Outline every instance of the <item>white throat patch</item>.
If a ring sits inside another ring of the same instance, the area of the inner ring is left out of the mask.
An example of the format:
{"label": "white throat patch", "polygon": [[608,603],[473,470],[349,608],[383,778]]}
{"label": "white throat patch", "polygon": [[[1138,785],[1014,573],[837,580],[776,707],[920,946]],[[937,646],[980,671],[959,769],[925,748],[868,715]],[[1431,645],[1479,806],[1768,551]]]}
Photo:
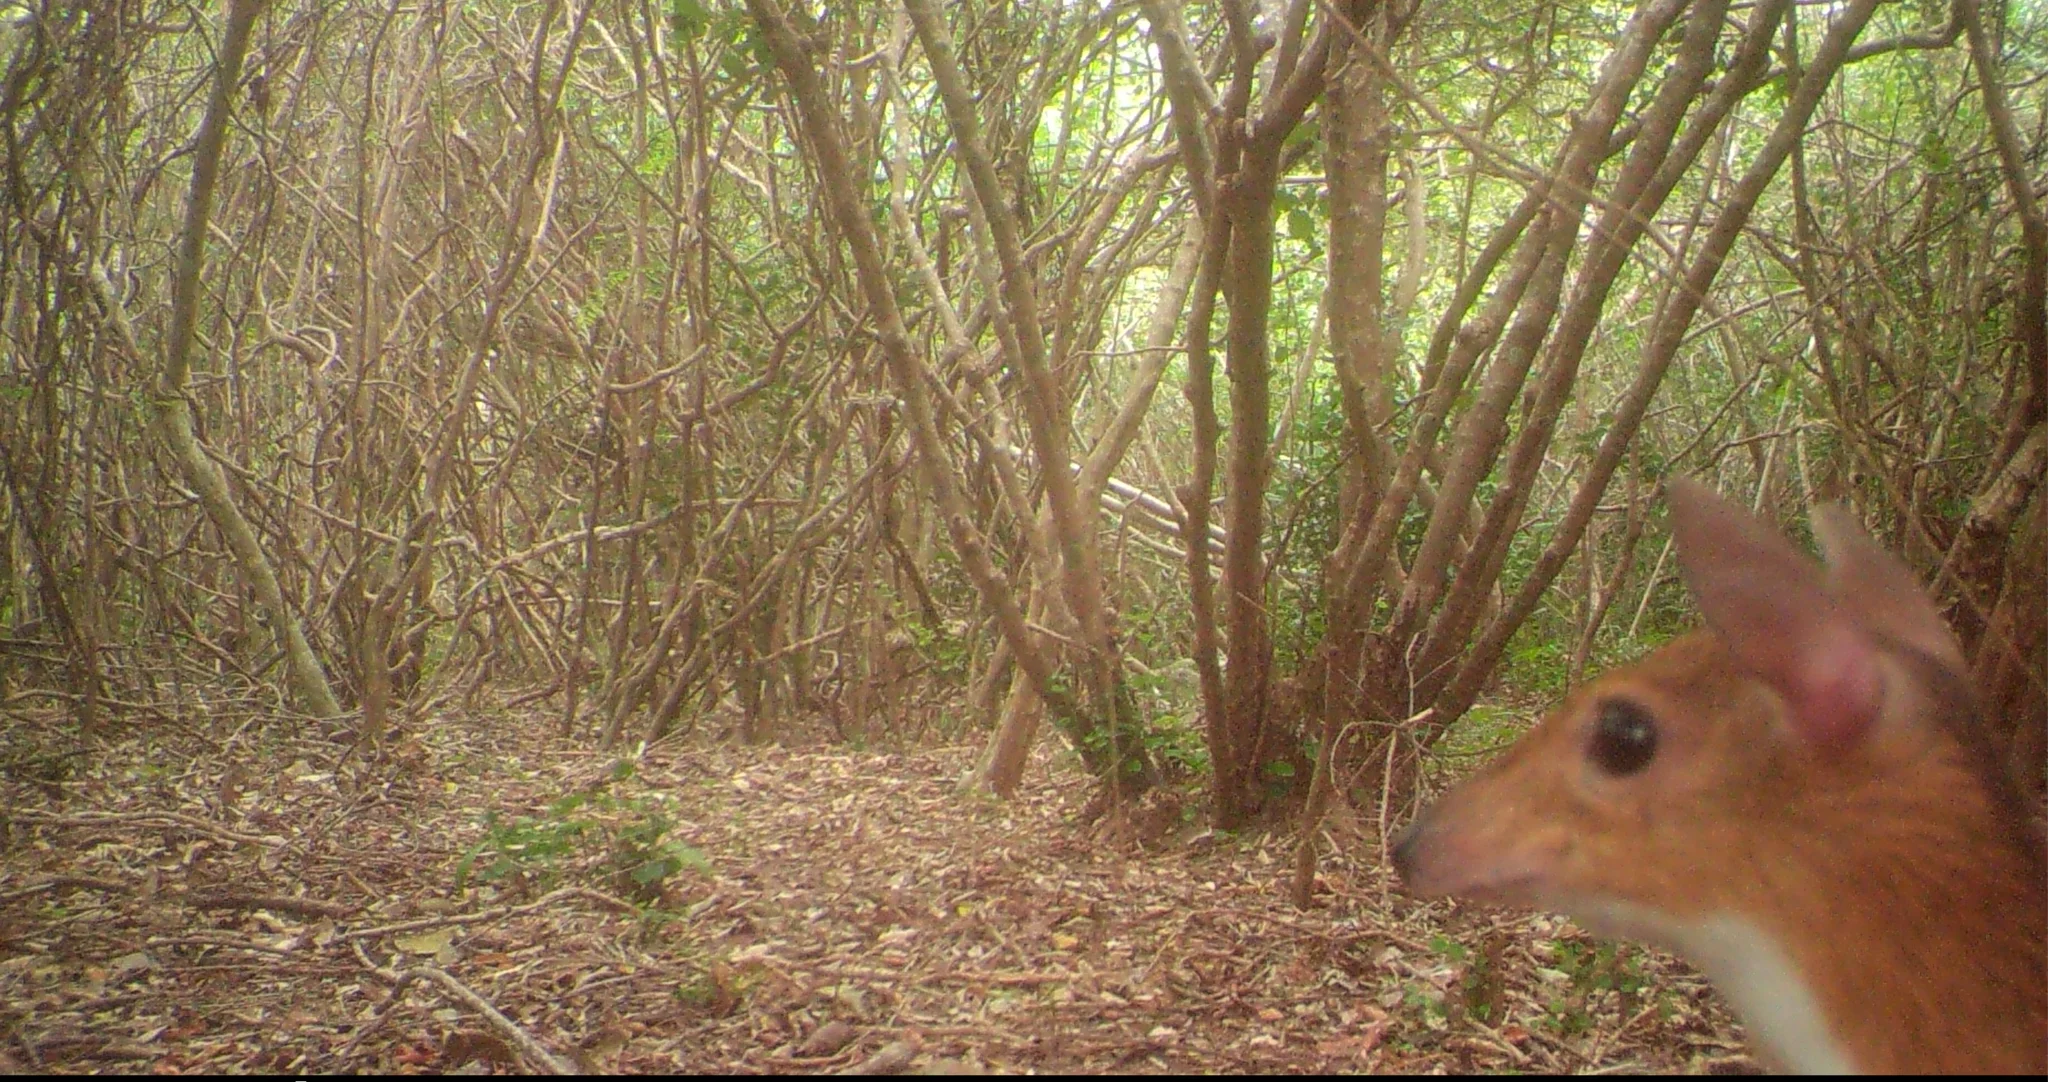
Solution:
{"label": "white throat patch", "polygon": [[1800,974],[1791,957],[1774,938],[1743,917],[1723,913],[1692,920],[1677,921],[1653,910],[1619,901],[1578,899],[1566,910],[1597,934],[1639,939],[1673,950],[1698,967],[1731,1003],[1757,1046],[1778,1069],[1801,1074],[1859,1074],[1854,1062],[1838,1042],[1816,996]]}

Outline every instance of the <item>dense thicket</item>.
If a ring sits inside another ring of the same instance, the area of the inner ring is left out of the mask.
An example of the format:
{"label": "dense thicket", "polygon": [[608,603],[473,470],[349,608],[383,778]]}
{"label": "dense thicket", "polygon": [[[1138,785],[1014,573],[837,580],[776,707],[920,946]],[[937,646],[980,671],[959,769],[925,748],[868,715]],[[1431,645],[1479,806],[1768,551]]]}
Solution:
{"label": "dense thicket", "polygon": [[1205,772],[1226,827],[1308,794],[1403,792],[1417,762],[1498,678],[1540,694],[1684,622],[1656,493],[1669,474],[1699,475],[1792,523],[1811,499],[1847,499],[1947,597],[2020,763],[2040,783],[2048,534],[2048,336],[2043,330],[2044,29],[2018,4],[1649,0],[1644,5],[1345,3],[708,4],[698,0],[445,3],[37,1],[0,7],[0,506],[0,677],[10,708],[56,695],[85,729],[244,707],[369,743],[489,691],[607,743],[713,726],[756,741],[817,724],[843,740],[988,733],[982,783],[1010,792],[1045,712],[1122,795],[1183,771]]}

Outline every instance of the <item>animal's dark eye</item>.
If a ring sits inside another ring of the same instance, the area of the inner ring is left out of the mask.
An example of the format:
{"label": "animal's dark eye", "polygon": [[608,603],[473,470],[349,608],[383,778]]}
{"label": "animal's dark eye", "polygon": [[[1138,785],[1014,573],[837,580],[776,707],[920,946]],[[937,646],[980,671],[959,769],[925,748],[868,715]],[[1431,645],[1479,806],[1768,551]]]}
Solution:
{"label": "animal's dark eye", "polygon": [[1655,720],[1648,710],[1626,699],[1609,699],[1600,702],[1589,750],[1592,760],[1606,773],[1616,776],[1627,776],[1643,770],[1655,756],[1658,743],[1658,733]]}

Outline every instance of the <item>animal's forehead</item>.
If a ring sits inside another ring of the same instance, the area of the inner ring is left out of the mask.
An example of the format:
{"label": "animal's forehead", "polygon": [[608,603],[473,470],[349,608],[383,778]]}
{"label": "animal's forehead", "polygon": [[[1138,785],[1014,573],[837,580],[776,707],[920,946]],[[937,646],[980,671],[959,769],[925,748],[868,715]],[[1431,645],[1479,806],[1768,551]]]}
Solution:
{"label": "animal's forehead", "polygon": [[1543,720],[1544,742],[1579,742],[1598,722],[1605,704],[1624,700],[1651,717],[1670,749],[1769,743],[1758,727],[1767,724],[1769,690],[1735,665],[1735,657],[1712,631],[1693,631],[1634,661],[1612,669],[1584,684]]}
{"label": "animal's forehead", "polygon": [[1739,715],[1739,711],[1718,709],[1754,692],[1754,682],[1737,667],[1734,656],[1712,631],[1692,632],[1633,662],[1611,669],[1576,692],[1558,709],[1559,720],[1571,727],[1589,725],[1598,717],[1601,702],[1622,699],[1637,704],[1667,726],[1710,725]]}
{"label": "animal's forehead", "polygon": [[1673,680],[1690,683],[1721,678],[1731,672],[1736,660],[1718,635],[1711,631],[1702,629],[1685,634],[1630,664],[1616,669],[1613,676],[1645,680],[1668,686]]}

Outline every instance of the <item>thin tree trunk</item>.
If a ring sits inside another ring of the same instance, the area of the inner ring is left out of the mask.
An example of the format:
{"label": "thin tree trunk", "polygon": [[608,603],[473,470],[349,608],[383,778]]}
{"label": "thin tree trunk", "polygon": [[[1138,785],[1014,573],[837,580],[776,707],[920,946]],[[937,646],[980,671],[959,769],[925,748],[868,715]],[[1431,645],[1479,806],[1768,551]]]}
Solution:
{"label": "thin tree trunk", "polygon": [[908,414],[918,467],[941,509],[961,564],[996,617],[1018,663],[1049,707],[1067,717],[1079,716],[1071,699],[1053,683],[1053,673],[1028,627],[1013,590],[991,563],[985,538],[974,525],[955,479],[927,392],[928,371],[914,354],[874,231],[849,169],[844,140],[815,70],[776,0],[748,0],[749,8],[787,84],[817,159],[819,176],[833,220],[849,250],[878,332],[881,352]]}
{"label": "thin tree trunk", "polygon": [[[1333,45],[1332,73],[1325,94],[1324,156],[1331,203],[1325,308],[1329,312],[1330,336],[1350,461],[1342,483],[1338,512],[1348,519],[1369,512],[1381,499],[1386,465],[1376,427],[1385,418],[1390,339],[1382,319],[1383,257],[1387,211],[1388,122],[1380,76],[1346,37]],[[1358,704],[1344,680],[1324,680],[1321,698],[1321,735],[1308,796],[1301,819],[1291,900],[1302,909],[1310,904],[1317,856],[1316,840],[1335,788],[1332,772],[1344,724],[1356,717]],[[1325,607],[1341,624],[1324,630],[1335,647],[1325,664],[1352,671],[1364,641],[1354,618],[1368,610],[1369,597]],[[1348,18],[1383,49],[1390,41],[1388,11],[1375,0],[1349,4]]]}
{"label": "thin tree trunk", "polygon": [[[342,711],[295,613],[286,602],[280,585],[252,527],[235,503],[220,469],[206,456],[194,431],[188,383],[212,205],[232,107],[261,0],[228,0],[226,25],[212,88],[193,152],[193,180],[174,270],[172,309],[155,401],[158,424],[183,473],[227,543],[283,649],[294,697],[306,711],[321,719],[337,716]],[[101,274],[97,276],[103,299],[112,313],[120,313],[117,295]]]}
{"label": "thin tree trunk", "polygon": [[[1718,114],[1706,108],[1694,120],[1694,137],[1676,142],[1681,122],[1712,67],[1726,3],[1710,0],[1692,11],[1675,63],[1652,105],[1642,117],[1626,163],[1607,197],[1607,207],[1589,240],[1571,298],[1549,340],[1551,354],[1486,515],[1431,631],[1420,662],[1422,697],[1429,698],[1454,669],[1451,663],[1471,635],[1505,565],[1514,527],[1520,522],[1560,416],[1576,382],[1579,365],[1595,335],[1614,282],[1641,235],[1705,145]],[[1730,76],[1763,61],[1779,7],[1766,3],[1753,15],[1747,50],[1739,52]]]}
{"label": "thin tree trunk", "polygon": [[[1937,581],[1951,576],[1984,628],[1973,657],[1980,687],[2000,710],[1994,715],[2013,729],[2005,735],[2016,757],[2035,756],[2020,770],[2030,791],[2039,791],[2043,783],[2038,757],[2048,728],[2048,664],[2043,661],[2044,644],[2040,518],[2048,514],[2048,502],[2037,494],[2048,467],[2048,330],[2048,224],[2034,198],[2034,171],[2030,171],[1997,68],[1997,51],[1986,33],[1978,0],[1957,0],[1954,10],[1968,37],[1988,123],[2022,233],[2020,283],[2014,301],[2015,328],[2021,351],[2022,388],[2010,408],[1989,471],[1943,560]],[[2031,502],[2034,521],[2021,522],[2015,536],[2014,521]]]}
{"label": "thin tree trunk", "polygon": [[1109,779],[1117,787],[1148,784],[1154,773],[1146,751],[1124,725],[1121,667],[1105,602],[1093,508],[1082,504],[1072,471],[1068,409],[1050,365],[1031,274],[1009,200],[982,139],[974,99],[957,65],[949,30],[933,0],[904,0],[946,111],[957,153],[971,182],[975,207],[981,213],[999,265],[1002,303],[995,308],[995,327],[1005,355],[1021,374],[1025,415],[1059,550],[1058,576],[1064,602],[1078,627],[1083,711],[1069,716],[1086,758],[1099,738],[1107,741]]}

